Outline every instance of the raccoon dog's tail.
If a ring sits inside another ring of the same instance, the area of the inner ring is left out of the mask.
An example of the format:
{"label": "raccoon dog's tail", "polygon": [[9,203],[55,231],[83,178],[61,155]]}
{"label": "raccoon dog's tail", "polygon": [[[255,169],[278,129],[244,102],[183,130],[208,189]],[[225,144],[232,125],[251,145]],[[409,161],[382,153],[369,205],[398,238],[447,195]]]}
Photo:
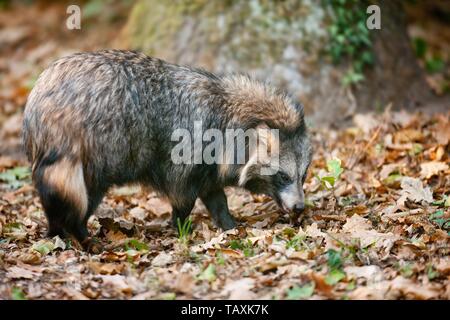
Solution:
{"label": "raccoon dog's tail", "polygon": [[83,167],[80,160],[70,157],[58,155],[56,151],[52,151],[37,159],[33,164],[33,179],[41,199],[49,224],[48,236],[71,234],[75,236],[79,241],[83,241],[88,235],[86,224],[86,215],[88,208],[88,194],[84,178]]}

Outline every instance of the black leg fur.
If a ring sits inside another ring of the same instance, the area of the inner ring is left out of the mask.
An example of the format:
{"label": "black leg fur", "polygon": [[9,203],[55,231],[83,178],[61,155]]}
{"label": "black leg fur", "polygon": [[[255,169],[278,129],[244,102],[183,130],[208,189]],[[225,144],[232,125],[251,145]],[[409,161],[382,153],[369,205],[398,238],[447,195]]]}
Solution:
{"label": "black leg fur", "polygon": [[210,213],[213,220],[216,225],[224,230],[228,230],[236,227],[237,224],[232,216],[229,212],[226,195],[222,189],[211,191],[201,196],[201,199],[207,208]]}

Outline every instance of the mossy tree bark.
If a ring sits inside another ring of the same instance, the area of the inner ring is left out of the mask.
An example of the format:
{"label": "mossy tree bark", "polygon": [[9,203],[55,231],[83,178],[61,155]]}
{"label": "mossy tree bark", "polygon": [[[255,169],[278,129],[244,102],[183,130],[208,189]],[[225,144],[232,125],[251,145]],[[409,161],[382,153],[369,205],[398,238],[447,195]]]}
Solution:
{"label": "mossy tree bark", "polygon": [[261,80],[269,81],[289,92],[294,98],[302,102],[316,124],[339,122],[351,116],[356,108],[373,110],[378,104],[382,107],[391,102],[397,107],[406,107],[414,104],[429,91],[411,49],[404,22],[400,3],[396,0],[378,0],[382,13],[382,29],[373,31],[375,62],[374,68],[367,71],[367,79],[356,87],[343,87],[341,80],[347,69],[345,65],[333,65],[329,57],[324,53],[327,43],[327,23],[328,11],[319,2],[307,0],[300,1],[290,0],[279,2],[265,0],[253,1],[232,1],[182,0],[176,1],[140,0],[135,4],[127,24],[120,37],[120,46],[139,50],[175,63],[194,65],[215,72],[241,72],[248,73]]}

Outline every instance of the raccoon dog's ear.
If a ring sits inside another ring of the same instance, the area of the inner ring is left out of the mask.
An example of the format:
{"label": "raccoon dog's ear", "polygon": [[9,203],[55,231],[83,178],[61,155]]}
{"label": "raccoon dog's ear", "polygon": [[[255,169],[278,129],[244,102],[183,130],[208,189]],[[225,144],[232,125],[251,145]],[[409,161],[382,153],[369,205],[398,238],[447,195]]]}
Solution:
{"label": "raccoon dog's ear", "polygon": [[265,167],[278,167],[279,147],[279,135],[277,129],[272,129],[264,123],[262,123],[255,128],[255,139],[250,141],[249,150],[249,157],[247,161],[240,171],[239,180],[239,186],[244,186],[248,180],[250,180],[254,175],[263,174],[265,173],[260,171]]}

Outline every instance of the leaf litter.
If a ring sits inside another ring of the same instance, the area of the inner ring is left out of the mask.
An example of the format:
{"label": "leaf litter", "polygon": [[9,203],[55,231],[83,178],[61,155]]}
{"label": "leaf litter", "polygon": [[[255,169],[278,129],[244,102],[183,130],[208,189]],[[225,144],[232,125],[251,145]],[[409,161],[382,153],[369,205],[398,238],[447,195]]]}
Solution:
{"label": "leaf litter", "polygon": [[[2,83],[0,115],[0,282],[0,299],[434,299],[450,299],[450,269],[449,246],[450,220],[450,113],[431,116],[403,111],[355,115],[353,125],[339,130],[311,129],[315,154],[305,186],[307,209],[295,222],[281,212],[270,198],[234,189],[226,189],[231,212],[239,222],[238,228],[223,233],[213,225],[203,204],[198,200],[191,216],[193,230],[181,242],[170,222],[171,206],[155,194],[136,186],[125,186],[110,191],[94,217],[89,220],[89,231],[105,249],[97,254],[85,253],[72,239],[46,238],[46,220],[37,194],[30,184],[29,165],[18,150],[20,145],[20,110],[29,91],[28,83],[39,70],[55,57],[69,50],[61,36],[44,46],[37,44],[32,32],[40,28],[22,28],[3,14],[10,28],[1,31],[10,46],[25,42],[32,50],[33,64],[23,62],[23,55],[6,50],[0,54],[0,64],[8,60],[15,69],[6,71]],[[97,30],[86,37],[79,50],[96,49],[92,44],[98,41]],[[30,6],[23,10],[23,20],[36,14]],[[53,35],[44,35],[48,41]]]}

